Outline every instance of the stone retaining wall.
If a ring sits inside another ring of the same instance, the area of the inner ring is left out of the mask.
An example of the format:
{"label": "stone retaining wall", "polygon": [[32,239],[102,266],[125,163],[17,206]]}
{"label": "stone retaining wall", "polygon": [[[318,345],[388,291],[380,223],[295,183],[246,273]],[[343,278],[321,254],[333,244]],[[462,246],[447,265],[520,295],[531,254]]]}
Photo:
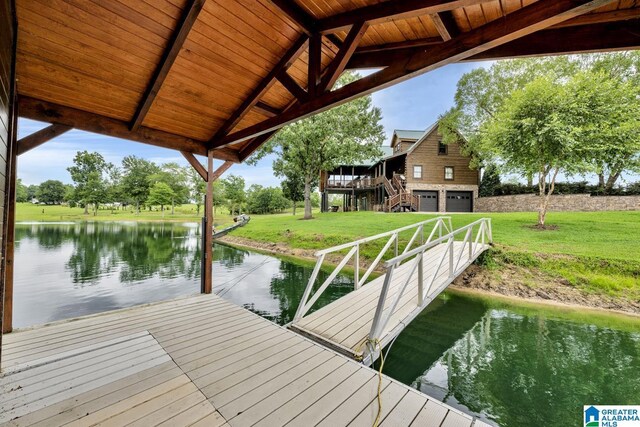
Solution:
{"label": "stone retaining wall", "polygon": [[[549,211],[629,211],[640,210],[640,196],[595,196],[593,197],[588,194],[577,194],[573,195],[552,195],[549,204]],[[532,194],[525,194],[523,195],[514,195],[476,198],[474,206],[474,211],[479,212],[525,212],[538,211],[539,207],[539,196]]]}

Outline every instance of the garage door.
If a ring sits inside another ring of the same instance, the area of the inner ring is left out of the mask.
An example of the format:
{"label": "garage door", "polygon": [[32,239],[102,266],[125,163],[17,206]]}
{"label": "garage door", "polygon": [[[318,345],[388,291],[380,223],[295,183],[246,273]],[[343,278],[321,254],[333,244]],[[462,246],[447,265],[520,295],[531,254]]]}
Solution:
{"label": "garage door", "polygon": [[428,212],[438,212],[438,191],[413,191],[413,194],[419,198],[419,211]]}
{"label": "garage door", "polygon": [[472,208],[473,192],[447,191],[446,196],[446,212],[472,212]]}

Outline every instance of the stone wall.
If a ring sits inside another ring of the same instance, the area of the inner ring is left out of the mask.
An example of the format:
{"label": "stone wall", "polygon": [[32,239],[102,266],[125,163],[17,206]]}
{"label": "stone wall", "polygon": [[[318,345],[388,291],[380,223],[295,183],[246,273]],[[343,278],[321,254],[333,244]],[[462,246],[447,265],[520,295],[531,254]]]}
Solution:
{"label": "stone wall", "polygon": [[[625,211],[640,210],[640,196],[595,196],[593,197],[588,194],[578,194],[574,195],[552,195],[549,205],[549,211]],[[479,212],[527,212],[538,211],[539,207],[539,196],[532,194],[526,194],[522,195],[514,195],[490,197],[483,197],[475,199],[474,211]]]}

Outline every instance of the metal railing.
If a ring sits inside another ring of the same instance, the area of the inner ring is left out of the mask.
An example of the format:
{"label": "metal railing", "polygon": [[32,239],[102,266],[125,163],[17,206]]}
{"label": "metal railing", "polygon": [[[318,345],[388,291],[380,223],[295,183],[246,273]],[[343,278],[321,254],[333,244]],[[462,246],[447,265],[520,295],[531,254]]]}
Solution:
{"label": "metal railing", "polygon": [[[433,241],[436,235],[439,242],[444,234],[448,235],[452,232],[451,217],[444,216],[431,219],[376,235],[365,238],[319,251],[315,253],[317,260],[293,320],[294,322],[302,318],[311,308],[329,285],[353,257],[354,271],[354,290],[359,289],[366,281],[388,251],[393,245],[394,258],[414,251],[410,250],[419,238],[421,247]],[[364,274],[360,277],[360,247],[367,243],[386,238],[388,238],[385,244]],[[318,288],[313,295],[311,295],[326,255],[349,249],[345,256]],[[416,230],[401,253],[399,238],[400,233],[414,229]],[[424,228],[434,224],[430,231]],[[429,232],[425,239],[425,232]]]}
{"label": "metal railing", "polygon": [[[385,262],[384,266],[386,274],[369,334],[368,350],[370,354],[375,354],[377,350],[372,343],[379,342],[381,336],[395,312],[402,297],[417,272],[417,308],[423,308],[433,300],[458,275],[468,267],[485,248],[485,244],[492,242],[491,219],[483,218],[454,231],[450,229],[448,234],[440,236],[433,240],[429,239],[426,243],[412,250],[407,251]],[[387,306],[387,298],[396,268],[404,262],[410,263],[409,273]],[[429,277],[424,277],[423,264],[425,252],[440,245],[447,245],[437,262],[434,270],[428,272]],[[446,280],[438,288],[431,292],[437,278],[445,272],[444,268],[448,269]],[[475,239],[473,239],[473,229],[477,229]],[[462,262],[464,254],[468,254],[466,260]],[[461,241],[455,238],[464,235]],[[378,348],[383,347],[386,343],[382,342]]]}

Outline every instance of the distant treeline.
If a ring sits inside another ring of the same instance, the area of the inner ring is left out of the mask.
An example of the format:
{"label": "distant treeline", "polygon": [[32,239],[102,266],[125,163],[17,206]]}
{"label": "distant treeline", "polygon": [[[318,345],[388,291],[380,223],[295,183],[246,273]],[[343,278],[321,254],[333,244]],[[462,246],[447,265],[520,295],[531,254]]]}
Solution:
{"label": "distant treeline", "polygon": [[[25,186],[19,178],[17,182],[16,195],[17,202],[30,202],[50,205],[66,204],[72,207],[84,207],[86,215],[92,209],[95,214],[99,208],[140,210],[158,207],[164,212],[165,208],[170,206],[172,215],[176,205],[195,203],[199,214],[206,192],[206,184],[195,170],[188,166],[181,166],[173,162],[159,164],[134,156],[125,157],[119,167],[106,161],[100,153],[83,151],[76,154],[73,166],[68,168],[73,184],[65,184],[58,180],[47,180],[38,185]],[[286,197],[280,187],[265,187],[254,184],[247,189],[244,178],[232,174],[224,179],[218,179],[214,184],[213,208],[226,206],[231,214],[244,212],[262,214],[281,212],[292,206],[293,202]]]}

